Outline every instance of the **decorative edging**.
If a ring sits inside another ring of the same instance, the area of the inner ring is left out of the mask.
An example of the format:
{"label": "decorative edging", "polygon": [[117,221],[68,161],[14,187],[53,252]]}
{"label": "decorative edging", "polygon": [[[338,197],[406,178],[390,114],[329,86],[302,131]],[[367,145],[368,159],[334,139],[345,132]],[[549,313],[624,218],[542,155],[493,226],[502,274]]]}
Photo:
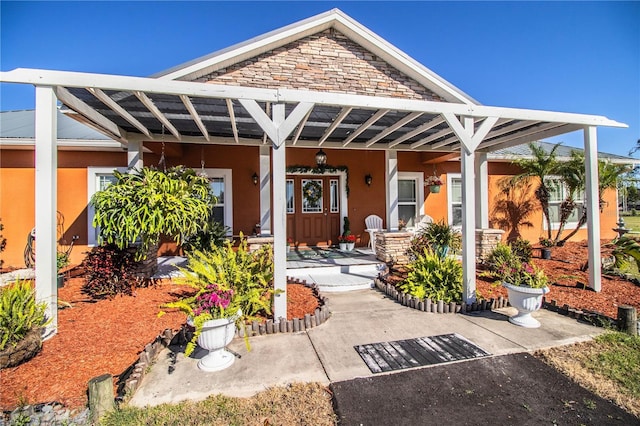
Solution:
{"label": "decorative edging", "polygon": [[247,323],[245,330],[239,329],[236,330],[236,336],[245,337],[245,331],[249,337],[269,334],[302,332],[320,325],[327,321],[331,314],[326,302],[327,298],[321,295],[316,284],[309,284],[304,280],[287,277],[287,282],[290,283],[303,285],[309,288],[313,291],[314,296],[318,298],[320,302],[320,307],[315,310],[314,314],[305,314],[305,318],[294,318],[290,321],[280,317],[276,323],[273,319],[268,319],[265,323],[261,323],[254,321]]}
{"label": "decorative edging", "polygon": [[116,396],[116,401],[121,403],[128,394],[132,394],[136,391],[148,369],[155,360],[162,349],[168,347],[174,338],[180,334],[184,335],[184,326],[183,329],[176,331],[169,329],[165,329],[161,335],[157,336],[153,342],[146,345],[144,349],[140,354],[138,360],[131,365],[123,372],[118,376]]}
{"label": "decorative edging", "polygon": [[432,301],[429,299],[420,299],[398,290],[391,284],[384,282],[380,277],[374,278],[375,288],[384,293],[388,297],[395,300],[399,303],[410,308],[426,312],[437,313],[461,313],[496,309],[508,306],[508,299],[501,296],[497,299],[482,300],[471,304],[459,303],[454,302],[446,303],[442,301]]}
{"label": "decorative edging", "polygon": [[599,327],[610,327],[617,328],[618,320],[598,312],[574,308],[566,304],[559,306],[555,300],[547,302],[546,298],[543,298],[542,308],[571,318],[575,318],[576,320],[585,322],[591,325]]}

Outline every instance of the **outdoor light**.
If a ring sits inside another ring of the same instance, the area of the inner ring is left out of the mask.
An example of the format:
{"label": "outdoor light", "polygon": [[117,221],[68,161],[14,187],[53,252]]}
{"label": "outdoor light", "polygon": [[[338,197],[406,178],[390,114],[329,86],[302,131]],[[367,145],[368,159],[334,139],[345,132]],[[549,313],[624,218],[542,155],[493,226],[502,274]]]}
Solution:
{"label": "outdoor light", "polygon": [[316,162],[319,167],[325,166],[327,161],[327,156],[325,152],[321,149],[315,155]]}
{"label": "outdoor light", "polygon": [[259,177],[255,171],[254,174],[252,176],[252,180],[254,185],[257,185],[259,181]]}
{"label": "outdoor light", "polygon": [[366,174],[368,175],[365,175],[364,179],[367,186],[371,186],[372,182],[372,176],[370,174]]}

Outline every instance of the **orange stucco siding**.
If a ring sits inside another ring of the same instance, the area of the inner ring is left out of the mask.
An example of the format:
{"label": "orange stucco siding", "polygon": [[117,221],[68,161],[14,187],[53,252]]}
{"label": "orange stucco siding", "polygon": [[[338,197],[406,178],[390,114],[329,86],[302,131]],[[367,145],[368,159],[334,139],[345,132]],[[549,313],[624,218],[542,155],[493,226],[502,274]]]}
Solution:
{"label": "orange stucco siding", "polygon": [[[259,147],[213,145],[167,144],[167,166],[182,165],[200,169],[202,157],[205,161],[205,167],[231,169],[233,186],[233,233],[251,234],[259,220],[259,189],[252,181],[252,175],[259,172]],[[29,150],[6,150],[0,150],[0,216],[5,227],[3,234],[7,241],[7,250],[2,254],[6,266],[22,267],[24,249],[27,235],[34,226],[35,192],[34,153]],[[65,232],[62,239],[69,243],[74,235],[80,236],[72,253],[72,263],[79,263],[87,249],[87,166],[126,167],[126,152],[92,152],[58,151],[58,209],[62,216]],[[325,149],[330,166],[348,166],[349,180],[348,214],[353,234],[363,236],[361,244],[366,244],[364,218],[372,213],[384,218],[386,227],[385,155],[383,151],[370,151]],[[439,193],[430,193],[426,187],[422,213],[430,215],[436,220],[448,219],[448,207],[447,174],[460,174],[460,162],[443,157],[443,162],[435,159],[439,154],[398,152],[398,167],[400,172],[422,172],[425,177],[436,172],[445,183]],[[490,215],[498,193],[497,183],[502,177],[517,174],[517,169],[509,163],[490,163],[488,192]],[[605,209],[600,216],[602,239],[613,238],[617,214],[615,191],[607,191],[605,195]],[[317,148],[287,148],[287,165],[314,167]],[[522,236],[535,244],[542,235],[542,213],[538,210],[528,217],[535,227],[521,229]],[[144,155],[145,165],[157,165],[159,160],[159,144],[144,144],[153,151]],[[369,173],[372,177],[371,187],[366,185],[363,177]],[[574,239],[581,240],[587,237],[585,230],[581,230]]]}

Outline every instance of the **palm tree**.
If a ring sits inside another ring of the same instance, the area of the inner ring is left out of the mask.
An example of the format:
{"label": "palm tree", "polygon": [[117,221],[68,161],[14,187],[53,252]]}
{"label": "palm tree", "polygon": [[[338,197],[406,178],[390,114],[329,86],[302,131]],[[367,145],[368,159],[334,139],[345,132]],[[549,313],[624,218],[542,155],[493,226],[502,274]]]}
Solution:
{"label": "palm tree", "polygon": [[549,203],[550,193],[544,177],[555,174],[558,168],[558,162],[556,158],[556,151],[560,144],[556,144],[549,153],[537,143],[531,142],[528,146],[534,156],[531,158],[521,158],[514,161],[522,170],[521,174],[514,176],[513,181],[516,185],[523,181],[528,182],[533,179],[538,181],[538,186],[535,191],[535,197],[539,202],[543,212],[547,225],[548,239],[552,239],[551,221],[549,211]]}
{"label": "palm tree", "polygon": [[566,189],[565,199],[560,203],[560,209],[559,226],[554,241],[555,245],[559,242],[565,226],[568,220],[573,213],[577,206],[576,199],[577,195],[584,193],[585,183],[586,183],[585,172],[584,153],[579,151],[573,150],[571,153],[571,159],[560,164],[558,168],[558,173],[561,177]]}

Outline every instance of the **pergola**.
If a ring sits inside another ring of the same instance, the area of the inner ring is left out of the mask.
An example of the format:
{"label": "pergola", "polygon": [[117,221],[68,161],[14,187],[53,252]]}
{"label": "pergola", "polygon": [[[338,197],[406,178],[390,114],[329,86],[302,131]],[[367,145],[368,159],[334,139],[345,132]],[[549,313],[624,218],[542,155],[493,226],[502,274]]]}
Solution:
{"label": "pergola", "polygon": [[[598,193],[597,126],[622,127],[627,126],[602,116],[486,106],[469,103],[455,103],[287,89],[265,89],[163,79],[30,69],[18,69],[0,73],[0,81],[36,85],[36,230],[38,237],[36,275],[37,298],[48,303],[54,331],[57,323],[56,256],[56,110],[58,101],[77,113],[76,117],[128,147],[130,168],[142,165],[142,141],[157,141],[202,144],[260,145],[261,216],[264,223],[272,222],[274,241],[274,287],[283,291],[275,299],[274,313],[276,318],[286,317],[286,203],[285,196],[287,147],[320,147],[363,150],[384,150],[386,156],[387,224],[392,231],[398,226],[397,151],[420,151],[441,153],[449,158],[454,154],[461,159],[462,189],[462,249],[464,300],[469,303],[475,300],[475,228],[488,228],[487,169],[487,152],[583,129],[586,164],[586,206],[588,212],[589,276],[591,288],[600,291],[600,229]],[[270,205],[270,183],[273,191],[273,206]]]}

